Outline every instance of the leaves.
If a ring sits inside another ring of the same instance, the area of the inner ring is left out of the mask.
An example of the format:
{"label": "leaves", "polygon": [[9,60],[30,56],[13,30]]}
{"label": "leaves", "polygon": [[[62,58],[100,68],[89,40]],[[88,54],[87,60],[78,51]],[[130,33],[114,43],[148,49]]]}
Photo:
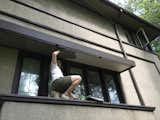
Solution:
{"label": "leaves", "polygon": [[[127,4],[123,7],[126,7],[124,8],[133,13],[134,13],[139,16],[155,25],[160,27],[160,0],[128,0]],[[157,52],[157,53],[159,56],[160,59],[160,37],[157,37],[156,39],[152,41],[151,45],[154,51]]]}

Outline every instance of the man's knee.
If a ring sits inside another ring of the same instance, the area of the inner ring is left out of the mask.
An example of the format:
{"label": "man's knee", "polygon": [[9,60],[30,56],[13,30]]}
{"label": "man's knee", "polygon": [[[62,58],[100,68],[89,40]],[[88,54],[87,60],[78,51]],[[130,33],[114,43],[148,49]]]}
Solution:
{"label": "man's knee", "polygon": [[71,75],[72,83],[77,84],[79,84],[80,83],[82,79],[80,75],[73,75],[72,77]]}
{"label": "man's knee", "polygon": [[71,78],[72,81],[79,80],[81,80],[81,76],[79,75],[72,75]]}

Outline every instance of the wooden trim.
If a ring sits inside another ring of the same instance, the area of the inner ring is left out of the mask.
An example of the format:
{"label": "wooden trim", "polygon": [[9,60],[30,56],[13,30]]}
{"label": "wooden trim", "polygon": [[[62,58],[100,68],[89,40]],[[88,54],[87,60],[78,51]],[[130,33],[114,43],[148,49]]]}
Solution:
{"label": "wooden trim", "polygon": [[[62,47],[63,49],[63,47],[75,50],[78,52],[83,52],[87,54],[93,55],[99,57],[101,57],[108,60],[109,61],[115,62],[115,63],[124,65],[130,67],[136,66],[134,62],[130,60],[126,60],[118,56],[113,55],[111,54],[98,51],[92,48],[88,48],[82,45],[71,42],[66,41],[59,38],[57,38],[53,36],[42,33],[37,31],[20,26],[12,23],[1,20],[0,21],[3,24],[0,24],[0,28],[3,29],[13,31],[23,35],[28,36],[36,40],[41,42],[43,41],[53,45],[54,43],[54,45],[58,44],[56,45],[61,45]],[[91,44],[90,42],[85,41],[86,43],[90,43]],[[114,51],[113,48],[112,51]],[[77,39],[76,37],[75,39]]]}
{"label": "wooden trim", "polygon": [[41,58],[40,63],[41,61],[40,68],[40,78],[39,85],[38,96],[48,96],[48,90],[49,76],[49,67],[50,69],[49,65],[50,65],[49,57],[45,56],[41,56]]}
{"label": "wooden trim", "polygon": [[109,108],[118,109],[133,110],[140,111],[144,111],[153,112],[155,109],[155,107],[143,106],[130,105],[122,104],[112,104],[105,102],[101,103],[103,102],[90,101],[86,101],[72,100],[56,99],[51,97],[29,97],[25,96],[11,95],[5,95],[1,94],[0,97],[0,101],[7,102],[17,102],[28,103],[32,103],[49,104],[66,105],[82,106],[97,107]]}
{"label": "wooden trim", "polygon": [[[109,38],[113,40],[119,41],[117,40],[119,39],[116,39],[107,35],[104,34],[91,29],[85,27],[77,24],[78,23],[74,23],[70,21],[64,19],[55,15],[48,13],[50,12],[44,11],[29,5],[17,0],[10,0],[14,2],[22,5],[33,9],[35,10],[43,13],[56,18],[69,23],[77,26],[85,29],[96,33]],[[157,54],[152,52],[151,50],[151,52],[138,47],[135,45],[122,41],[124,43],[139,49],[144,51],[158,56]],[[93,10],[91,10],[86,7],[79,5],[81,4],[76,3],[73,1],[72,0],[73,3],[88,10],[93,12]],[[96,12],[96,14],[102,17],[104,17],[102,15]],[[94,12],[95,14],[95,11]]]}
{"label": "wooden trim", "polygon": [[0,99],[0,115],[1,117],[1,112],[4,101],[1,99],[1,96]]}
{"label": "wooden trim", "polygon": [[[118,95],[120,102],[120,103],[124,103],[125,105],[126,101],[126,97],[124,93],[124,89],[121,87],[123,87],[121,79],[120,74],[117,74],[113,77],[115,77],[114,80],[116,87]],[[118,81],[115,81],[116,80]]]}
{"label": "wooden trim", "polygon": [[[48,26],[40,24],[36,22],[31,21],[27,19],[14,15],[4,12],[0,10],[0,14],[1,14],[14,18],[27,23],[32,25],[35,26],[45,29],[49,31],[55,32],[66,36],[70,37],[74,39],[76,39],[83,42],[89,43],[93,45],[95,45],[99,47],[103,47],[102,48],[110,50],[115,52],[122,53],[120,50],[113,49],[109,47],[102,45],[89,41],[85,39],[80,38],[76,36],[68,34],[69,33],[62,32],[58,30],[52,28]],[[38,31],[32,30],[28,28],[23,27],[19,25],[17,25],[13,23],[8,22],[3,20],[0,20],[0,24],[1,22],[4,24],[1,24],[0,28],[3,29],[16,32],[17,33],[28,36],[39,41],[41,41],[41,38],[38,37],[42,37],[44,35],[40,36]],[[45,38],[52,39],[48,37],[50,36],[48,35],[44,37],[47,37]],[[46,41],[49,43],[51,42]],[[31,34],[34,33],[34,35]],[[57,45],[56,43],[55,45]],[[11,25],[8,25],[9,24]],[[52,38],[53,40],[53,37]]]}
{"label": "wooden trim", "polygon": [[103,98],[104,96],[104,101],[109,102],[110,102],[110,99],[107,86],[105,81],[104,78],[104,71],[100,69],[99,70],[99,75],[101,82],[101,87],[102,85],[101,89],[102,87]]}
{"label": "wooden trim", "polygon": [[[142,95],[140,92],[139,88],[136,81],[135,77],[131,69],[129,69],[129,73],[131,77],[133,85],[136,91],[138,97],[141,104],[141,105],[145,105]],[[128,59],[127,53],[126,52],[123,46],[122,40],[120,39],[118,30],[117,25],[116,23],[114,26],[117,37],[119,39],[119,43],[121,47],[121,49],[123,52],[124,58],[127,59]]]}
{"label": "wooden trim", "polygon": [[133,44],[125,42],[126,41],[122,41],[122,43],[123,43],[130,46],[134,47],[145,52],[158,56],[157,54],[152,51],[148,51],[141,48]]}
{"label": "wooden trim", "polygon": [[20,51],[18,51],[18,55],[17,60],[16,67],[14,75],[14,79],[12,85],[12,89],[11,93],[13,94],[17,94],[18,92],[18,88],[20,79],[20,75],[23,62],[22,64],[23,60],[23,58]]}

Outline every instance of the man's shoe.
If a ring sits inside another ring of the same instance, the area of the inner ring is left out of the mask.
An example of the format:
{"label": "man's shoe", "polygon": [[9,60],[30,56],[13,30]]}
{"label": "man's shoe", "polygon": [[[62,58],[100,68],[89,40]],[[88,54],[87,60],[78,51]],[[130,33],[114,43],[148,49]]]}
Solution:
{"label": "man's shoe", "polygon": [[51,91],[51,97],[58,98],[60,98],[60,94],[61,95],[59,92],[55,91]]}
{"label": "man's shoe", "polygon": [[61,98],[68,100],[70,99],[70,97],[64,94],[63,95],[62,93]]}

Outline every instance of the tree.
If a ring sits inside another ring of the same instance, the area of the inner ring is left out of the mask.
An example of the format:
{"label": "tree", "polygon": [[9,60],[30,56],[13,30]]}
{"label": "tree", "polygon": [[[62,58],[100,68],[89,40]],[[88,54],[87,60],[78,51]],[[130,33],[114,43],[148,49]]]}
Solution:
{"label": "tree", "polygon": [[[111,1],[127,10],[130,12],[135,14],[140,17],[157,26],[160,27],[160,0],[109,0]],[[157,37],[156,39],[151,42],[151,45],[153,49],[159,56],[160,59],[160,37]]]}
{"label": "tree", "polygon": [[[127,4],[124,5],[124,8],[133,13],[150,22],[155,25],[160,27],[160,0],[128,0]],[[156,39],[151,42],[151,45],[154,51],[157,52],[157,53],[159,56],[160,59],[160,37],[157,37]]]}
{"label": "tree", "polygon": [[123,7],[126,7],[124,8],[131,12],[136,14],[137,15],[150,22],[153,24],[160,26],[160,0],[128,0],[127,4]]}

